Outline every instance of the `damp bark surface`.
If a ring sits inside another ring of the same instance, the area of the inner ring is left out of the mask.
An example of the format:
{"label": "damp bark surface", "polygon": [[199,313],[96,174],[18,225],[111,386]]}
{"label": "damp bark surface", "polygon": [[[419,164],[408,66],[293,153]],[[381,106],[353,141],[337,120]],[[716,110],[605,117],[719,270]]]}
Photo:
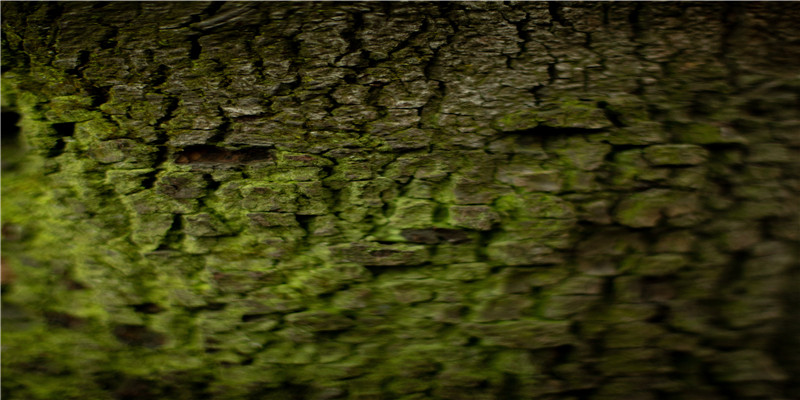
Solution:
{"label": "damp bark surface", "polygon": [[2,2],[3,177],[2,181],[3,311],[2,396],[9,399],[505,399],[787,399],[800,397],[800,322],[797,314],[800,123],[799,3],[377,2],[363,3],[199,2]]}

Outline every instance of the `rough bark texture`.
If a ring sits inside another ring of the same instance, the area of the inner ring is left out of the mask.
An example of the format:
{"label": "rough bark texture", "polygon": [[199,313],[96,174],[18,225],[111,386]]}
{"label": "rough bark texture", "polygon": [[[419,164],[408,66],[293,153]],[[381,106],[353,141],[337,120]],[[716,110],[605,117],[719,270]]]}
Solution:
{"label": "rough bark texture", "polygon": [[786,399],[798,397],[797,256],[800,128],[798,3],[91,3],[3,3],[3,110],[19,113],[26,154],[16,156],[6,141],[3,181],[3,397],[9,399]]}

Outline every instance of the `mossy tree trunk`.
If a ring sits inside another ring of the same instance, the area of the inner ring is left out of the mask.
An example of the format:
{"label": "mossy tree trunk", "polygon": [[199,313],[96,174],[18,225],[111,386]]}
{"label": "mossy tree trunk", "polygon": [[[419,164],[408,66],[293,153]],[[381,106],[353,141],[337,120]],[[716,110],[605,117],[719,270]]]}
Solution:
{"label": "mossy tree trunk", "polygon": [[59,3],[3,2],[3,108],[20,116],[22,153],[5,140],[3,184],[3,395],[9,399],[772,399],[796,397],[800,330],[796,310],[800,123],[797,118],[800,7],[795,3],[359,3],[85,2]]}

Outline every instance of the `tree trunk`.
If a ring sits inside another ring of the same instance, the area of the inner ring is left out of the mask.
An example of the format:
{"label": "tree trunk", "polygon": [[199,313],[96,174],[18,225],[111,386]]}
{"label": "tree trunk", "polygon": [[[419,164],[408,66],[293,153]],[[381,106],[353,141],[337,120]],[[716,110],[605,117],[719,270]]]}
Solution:
{"label": "tree trunk", "polygon": [[[797,311],[800,102],[799,3],[519,3],[3,2],[3,397],[10,399],[784,399],[799,397],[800,324]],[[21,120],[18,140],[11,134],[16,114]]]}

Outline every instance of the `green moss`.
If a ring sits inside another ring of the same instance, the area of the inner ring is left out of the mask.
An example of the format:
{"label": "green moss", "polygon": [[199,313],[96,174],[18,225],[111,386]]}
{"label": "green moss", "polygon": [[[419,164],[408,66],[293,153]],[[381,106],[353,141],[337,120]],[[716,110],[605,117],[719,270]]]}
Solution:
{"label": "green moss", "polygon": [[538,126],[542,121],[542,120],[538,112],[531,110],[522,110],[504,115],[496,120],[493,127],[500,131],[518,131],[532,129]]}
{"label": "green moss", "polygon": [[542,244],[538,240],[524,239],[519,239],[513,236],[509,236],[506,240],[499,240],[493,242],[487,246],[486,252],[490,260],[495,263],[502,265],[522,265],[555,264],[563,261],[562,256],[554,251],[554,249]]}
{"label": "green moss", "polygon": [[87,121],[102,117],[101,113],[87,110],[92,102],[92,98],[87,96],[69,95],[71,96],[57,96],[50,99],[47,107],[48,111],[43,114],[49,120],[56,123]]}
{"label": "green moss", "polygon": [[651,227],[657,225],[663,218],[667,218],[668,222],[677,226],[689,226],[699,223],[706,217],[699,209],[699,199],[696,194],[690,194],[683,192],[664,189],[651,189],[646,191],[633,194],[620,202],[615,211],[615,218],[622,224],[633,227]]}
{"label": "green moss", "polygon": [[579,315],[588,312],[597,305],[600,300],[600,296],[588,295],[555,295],[546,299],[540,307],[542,317],[551,320],[567,320],[572,318],[576,315]]}
{"label": "green moss", "polygon": [[467,329],[490,345],[518,349],[535,349],[553,347],[569,344],[574,340],[568,332],[568,323],[564,322],[528,320],[524,321],[513,321],[490,324],[470,324]]}
{"label": "green moss", "polygon": [[434,202],[426,200],[403,198],[399,198],[394,201],[394,211],[392,215],[389,219],[389,223],[392,227],[401,228],[426,228],[433,225],[434,213],[437,206]]}
{"label": "green moss", "polygon": [[684,255],[678,254],[672,254],[667,253],[648,256],[634,256],[624,261],[621,267],[621,271],[625,271],[630,270],[637,274],[645,276],[665,276],[673,274],[677,272],[688,264],[688,261]]}
{"label": "green moss", "polygon": [[707,124],[688,124],[686,125],[680,125],[675,128],[677,139],[683,143],[700,144],[700,145],[709,144],[740,143],[741,144],[748,143],[745,137],[737,133],[730,127]]}
{"label": "green moss", "polygon": [[[650,82],[635,61],[594,68],[595,58],[621,61],[595,37],[590,50],[571,51],[592,29],[580,6],[544,17],[528,6],[497,4],[448,10],[400,6],[386,19],[359,6],[309,8],[292,12],[245,7],[231,18],[258,31],[249,42],[224,40],[228,28],[203,28],[204,4],[189,5],[193,18],[169,5],[131,14],[159,20],[134,29],[115,19],[118,31],[86,29],[87,54],[75,54],[65,18],[77,18],[72,6],[3,6],[31,15],[4,18],[4,51],[30,55],[3,74],[3,105],[20,113],[26,152],[2,173],[3,264],[15,273],[3,291],[3,394],[13,398],[310,398],[487,398],[585,396],[620,398],[652,385],[631,375],[677,381],[694,372],[675,373],[672,350],[701,354],[713,363],[717,350],[780,316],[772,299],[785,260],[780,246],[756,248],[750,235],[784,243],[793,237],[773,220],[791,220],[790,193],[773,181],[787,176],[793,153],[784,124],[730,109],[688,110],[702,102],[704,86],[685,90],[679,78],[701,85],[692,75],[672,76],[675,61],[660,62],[664,82]],[[744,274],[766,274],[738,286],[749,294],[716,307],[715,297],[733,253],[760,255],[744,262]],[[719,367],[711,370],[718,382],[780,381],[780,375]],[[754,227],[756,232],[719,241],[715,232],[729,225],[702,224],[712,218]],[[244,156],[216,163],[209,145]],[[748,357],[761,361],[756,352],[719,357],[734,364]],[[716,124],[703,120],[733,114],[738,119]],[[129,40],[156,35],[151,47]],[[541,76],[557,56],[550,81]],[[416,13],[431,14],[423,30]],[[308,32],[308,18],[325,22]],[[198,159],[185,162],[181,155],[197,151]],[[728,187],[737,200],[720,201]],[[268,15],[261,25],[246,21]],[[339,30],[356,22],[365,28]],[[552,24],[556,14],[568,22]],[[755,268],[762,261],[776,268]]]}
{"label": "green moss", "polygon": [[651,164],[656,166],[675,165],[696,165],[705,162],[708,158],[709,154],[706,150],[699,146],[684,144],[671,144],[669,145],[656,145],[645,148],[643,152],[643,157]]}

